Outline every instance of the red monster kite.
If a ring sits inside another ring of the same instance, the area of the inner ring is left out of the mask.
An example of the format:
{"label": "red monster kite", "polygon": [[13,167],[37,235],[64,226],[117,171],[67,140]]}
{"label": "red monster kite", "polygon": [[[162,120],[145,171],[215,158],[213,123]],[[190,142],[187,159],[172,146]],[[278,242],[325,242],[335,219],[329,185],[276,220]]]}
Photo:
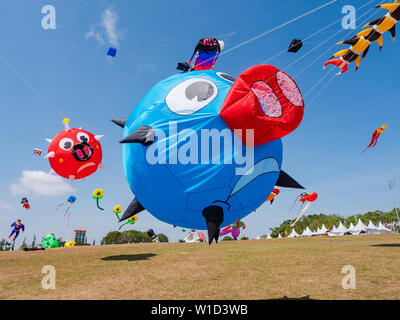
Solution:
{"label": "red monster kite", "polygon": [[387,125],[385,124],[379,128],[375,130],[374,130],[371,141],[367,148],[363,151],[361,152],[364,153],[367,149],[372,148],[376,146],[378,139],[381,134],[387,127]]}
{"label": "red monster kite", "polygon": [[102,149],[99,141],[102,136],[100,135],[95,136],[91,133],[82,129],[72,128],[69,127],[69,119],[64,119],[65,129],[59,133],[52,139],[46,139],[50,143],[48,153],[46,156],[49,160],[52,170],[62,177],[72,180],[84,178],[96,172],[98,168],[102,168]]}

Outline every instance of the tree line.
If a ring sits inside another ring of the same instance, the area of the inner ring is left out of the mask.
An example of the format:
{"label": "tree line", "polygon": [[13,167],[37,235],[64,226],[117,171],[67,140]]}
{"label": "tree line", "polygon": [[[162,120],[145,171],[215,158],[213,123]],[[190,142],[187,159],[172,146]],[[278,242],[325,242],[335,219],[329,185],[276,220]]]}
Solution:
{"label": "tree line", "polygon": [[[147,232],[143,232],[135,230],[129,230],[121,232],[117,231],[112,231],[107,234],[101,241],[101,245],[116,244],[137,243],[152,242],[151,238],[148,236]],[[160,233],[157,235],[159,242],[169,242],[168,237],[164,234]]]}

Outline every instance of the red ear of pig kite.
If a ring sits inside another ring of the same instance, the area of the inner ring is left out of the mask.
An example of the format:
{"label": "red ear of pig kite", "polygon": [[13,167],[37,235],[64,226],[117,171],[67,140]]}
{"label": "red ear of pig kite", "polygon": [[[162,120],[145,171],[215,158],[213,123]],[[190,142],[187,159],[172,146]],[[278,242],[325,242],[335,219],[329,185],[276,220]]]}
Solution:
{"label": "red ear of pig kite", "polygon": [[243,131],[236,132],[241,141],[247,146],[252,146],[252,141],[246,139],[246,129],[254,129],[254,146],[260,145],[280,138],[288,134],[297,128],[302,120],[304,112],[304,102],[300,91],[294,80],[282,71],[271,65],[258,65],[250,68],[243,72],[236,80],[232,86],[220,110],[220,115],[223,120],[233,131],[240,129]]}

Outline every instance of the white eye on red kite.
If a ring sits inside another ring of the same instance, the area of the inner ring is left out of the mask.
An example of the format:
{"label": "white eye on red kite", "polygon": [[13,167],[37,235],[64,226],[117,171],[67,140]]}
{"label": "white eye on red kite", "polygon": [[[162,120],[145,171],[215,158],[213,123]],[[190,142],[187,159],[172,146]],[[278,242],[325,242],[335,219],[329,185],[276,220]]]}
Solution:
{"label": "white eye on red kite", "polygon": [[282,108],[281,104],[278,99],[273,90],[266,82],[262,81],[257,81],[251,85],[251,88],[257,97],[261,107],[266,116],[277,118],[282,115]]}
{"label": "white eye on red kite", "polygon": [[88,143],[89,143],[90,140],[89,135],[83,132],[79,132],[77,135],[77,140],[81,142]]}
{"label": "white eye on red kite", "polygon": [[287,75],[279,70],[276,75],[277,82],[280,90],[287,99],[294,105],[299,107],[303,106],[303,99],[299,89],[295,82]]}
{"label": "white eye on red kite", "polygon": [[203,78],[192,78],[182,82],[173,88],[168,94],[166,98],[166,104],[171,111],[180,115],[189,115],[198,111],[211,103],[218,94],[218,89],[214,82]]}
{"label": "white eye on red kite", "polygon": [[67,151],[71,149],[72,149],[72,148],[74,144],[73,140],[69,138],[64,138],[60,140],[59,145],[59,146],[62,150]]}

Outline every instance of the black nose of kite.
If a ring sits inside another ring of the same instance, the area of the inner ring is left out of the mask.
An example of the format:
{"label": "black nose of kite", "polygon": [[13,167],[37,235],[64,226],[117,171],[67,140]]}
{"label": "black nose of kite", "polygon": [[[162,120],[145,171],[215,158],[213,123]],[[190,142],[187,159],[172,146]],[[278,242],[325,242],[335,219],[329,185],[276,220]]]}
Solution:
{"label": "black nose of kite", "polygon": [[76,144],[73,148],[72,154],[77,161],[85,161],[89,160],[92,156],[93,152],[93,150],[89,144],[85,142],[81,142],[83,143]]}

